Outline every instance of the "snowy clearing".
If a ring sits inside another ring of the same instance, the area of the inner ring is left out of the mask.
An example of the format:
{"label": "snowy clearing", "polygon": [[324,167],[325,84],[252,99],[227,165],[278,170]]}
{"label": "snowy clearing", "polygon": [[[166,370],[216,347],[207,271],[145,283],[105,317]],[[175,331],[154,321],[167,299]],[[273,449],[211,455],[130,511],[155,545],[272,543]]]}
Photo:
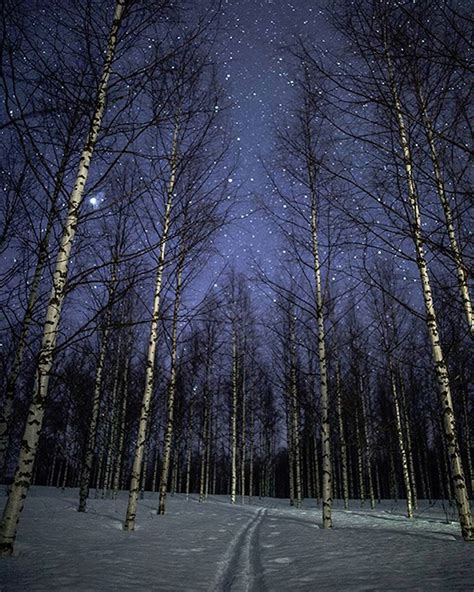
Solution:
{"label": "snowy clearing", "polygon": [[432,507],[421,503],[417,519],[412,523],[403,517],[403,503],[382,502],[374,512],[354,501],[347,513],[336,504],[333,531],[321,530],[321,511],[312,500],[307,500],[302,510],[290,508],[287,500],[257,499],[250,505],[229,505],[227,497],[214,496],[201,505],[193,495],[187,502],[182,494],[169,498],[167,515],[156,516],[157,495],[150,493],[139,503],[136,532],[124,532],[121,527],[127,500],[125,491],[117,500],[90,499],[86,515],[76,512],[78,491],[69,489],[64,492],[51,488],[34,487],[29,494],[20,526],[15,556],[0,559],[0,590],[4,592],[23,591],[113,591],[117,590],[164,591],[271,591],[382,590],[455,590],[474,591],[474,546],[462,541],[457,523],[448,523],[440,501]]}

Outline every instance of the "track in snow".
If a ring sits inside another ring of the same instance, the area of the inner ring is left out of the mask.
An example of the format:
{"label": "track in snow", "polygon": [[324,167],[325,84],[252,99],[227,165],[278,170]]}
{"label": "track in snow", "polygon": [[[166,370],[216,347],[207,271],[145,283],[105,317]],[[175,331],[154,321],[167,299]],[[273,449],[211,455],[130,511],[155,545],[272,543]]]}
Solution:
{"label": "track in snow", "polygon": [[266,509],[260,508],[256,513],[233,538],[223,558],[219,563],[220,565],[213,592],[267,592],[263,579],[258,538],[258,533],[266,513]]}

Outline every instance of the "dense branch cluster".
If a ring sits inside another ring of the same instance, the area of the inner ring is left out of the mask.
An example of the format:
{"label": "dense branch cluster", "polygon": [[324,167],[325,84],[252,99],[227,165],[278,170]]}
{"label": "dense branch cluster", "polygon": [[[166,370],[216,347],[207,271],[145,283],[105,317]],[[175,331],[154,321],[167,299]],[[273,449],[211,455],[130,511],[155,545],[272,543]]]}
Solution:
{"label": "dense branch cluster", "polygon": [[294,72],[294,94],[285,119],[276,126],[274,148],[261,165],[274,191],[255,198],[279,234],[284,254],[272,272],[252,262],[253,275],[222,266],[219,282],[206,285],[209,266],[219,264],[217,233],[233,220],[232,203],[238,201],[229,174],[235,167],[227,100],[215,59],[221,6],[211,4],[192,16],[183,2],[118,0],[104,3],[6,2],[1,9],[1,84],[4,97],[1,131],[0,275],[2,388],[0,422],[0,471],[10,490],[0,529],[1,553],[12,553],[18,521],[30,484],[79,488],[78,510],[86,511],[91,488],[102,498],[130,491],[124,529],[133,531],[139,501],[146,491],[159,492],[158,514],[165,513],[167,493],[198,494],[202,503],[211,494],[228,494],[232,503],[251,501],[254,496],[285,496],[299,509],[306,497],[321,503],[324,528],[332,527],[332,500],[356,498],[374,508],[381,498],[406,499],[407,517],[413,518],[418,499],[453,501],[465,540],[474,540],[469,498],[474,488],[472,369],[473,314],[469,283],[472,254],[469,250],[470,207],[469,87],[471,76],[469,21],[456,2],[336,2],[333,33],[339,37],[337,55],[329,55],[304,38],[288,48],[286,57]]}

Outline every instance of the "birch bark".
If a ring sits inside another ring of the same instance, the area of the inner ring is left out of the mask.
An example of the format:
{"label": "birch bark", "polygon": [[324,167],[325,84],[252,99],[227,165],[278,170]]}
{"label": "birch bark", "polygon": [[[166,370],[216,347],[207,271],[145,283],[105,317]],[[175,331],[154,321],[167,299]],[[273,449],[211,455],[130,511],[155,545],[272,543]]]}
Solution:
{"label": "birch bark", "polygon": [[[315,284],[319,364],[320,376],[321,410],[322,467],[322,500],[323,528],[332,528],[332,467],[330,443],[329,404],[328,381],[325,335],[325,326],[320,259],[318,233],[317,204],[317,199],[313,188],[311,198],[311,238],[313,261],[313,269]],[[311,179],[312,188],[315,180]],[[309,167],[310,173],[313,168]]]}
{"label": "birch bark", "polygon": [[110,304],[114,297],[117,281],[116,268],[117,262],[115,259],[112,271],[111,286],[109,296],[109,306],[106,312],[104,324],[104,329],[100,345],[99,357],[97,363],[91,414],[90,419],[87,440],[86,449],[81,476],[78,512],[86,512],[87,499],[89,495],[90,481],[95,449],[96,445],[98,421],[100,409],[102,390],[102,381],[105,358],[107,353],[110,333],[110,325],[112,312]]}
{"label": "birch bark", "polygon": [[341,456],[342,487],[343,493],[344,507],[347,511],[349,504],[348,469],[347,454],[347,446],[345,436],[344,425],[342,411],[342,401],[341,378],[341,373],[340,366],[338,363],[336,371],[336,398],[339,433]]}
{"label": "birch bark", "polygon": [[435,310],[422,232],[422,222],[418,196],[414,174],[413,161],[402,105],[395,79],[391,55],[385,47],[385,58],[387,64],[390,88],[398,127],[399,139],[403,157],[403,163],[407,185],[408,199],[412,214],[411,227],[411,234],[416,253],[416,261],[419,272],[426,315],[426,323],[430,341],[442,413],[443,433],[451,471],[451,476],[462,535],[466,541],[474,541],[474,529],[460,452],[450,384],[447,366],[439,335],[437,316]]}
{"label": "birch bark", "polygon": [[236,504],[237,476],[237,421],[238,399],[238,378],[237,374],[238,370],[237,349],[237,331],[234,320],[232,331],[232,385],[231,430],[231,473],[230,496],[230,500],[232,504]]}
{"label": "birch bark", "polygon": [[407,515],[408,518],[413,518],[413,510],[414,508],[413,499],[407,454],[404,437],[400,401],[396,380],[395,373],[392,367],[391,360],[389,360],[389,371],[394,408],[398,445],[401,459],[403,480],[404,484],[406,497]]}
{"label": "birch bark", "polygon": [[182,285],[182,276],[185,260],[186,253],[183,247],[180,255],[177,267],[176,276],[176,285],[175,298],[173,310],[171,345],[171,371],[167,394],[167,416],[164,440],[162,466],[160,478],[159,501],[158,514],[162,516],[165,512],[167,488],[168,483],[171,449],[174,427],[174,411],[177,371],[178,324],[181,301]]}
{"label": "birch bark", "polygon": [[17,526],[24,503],[31,481],[33,467],[43,420],[48,391],[49,377],[53,361],[62,307],[64,300],[70,254],[77,228],[80,208],[92,158],[105,110],[108,85],[118,40],[118,33],[122,20],[126,0],[116,0],[113,19],[108,40],[104,63],[98,87],[93,115],[87,139],[81,155],[74,187],[69,199],[67,218],[64,223],[53,279],[53,284],[48,303],[43,334],[36,372],[33,399],[29,407],[27,422],[23,436],[18,463],[8,500],[4,510],[0,528],[0,555],[12,555]]}
{"label": "birch bark", "polygon": [[421,112],[423,125],[429,148],[430,156],[433,168],[436,190],[444,215],[446,229],[453,259],[455,266],[459,292],[471,338],[474,338],[474,318],[472,302],[469,290],[467,269],[457,240],[454,225],[452,212],[446,192],[435,137],[435,132],[432,120],[429,113],[427,103],[419,84],[415,84],[417,97]]}
{"label": "birch bark", "polygon": [[145,385],[140,412],[139,423],[132,470],[129,497],[124,524],[124,530],[134,531],[140,485],[140,477],[142,469],[144,451],[149,420],[150,408],[154,382],[156,350],[158,338],[158,330],[161,307],[161,294],[166,251],[171,222],[171,214],[176,181],[178,158],[178,143],[179,123],[176,121],[173,134],[170,163],[171,167],[170,177],[167,189],[167,199],[165,208],[162,232],[159,245],[159,256],[155,284],[150,331],[147,354]]}
{"label": "birch bark", "polygon": [[51,205],[44,234],[39,245],[37,261],[31,282],[26,310],[22,320],[21,329],[12,366],[7,376],[4,403],[0,410],[0,476],[4,470],[7,450],[9,445],[9,425],[13,409],[15,389],[21,368],[29,331],[33,318],[34,310],[38,299],[40,283],[48,258],[50,237],[54,226],[54,212],[63,183],[68,158],[64,155],[55,179],[55,185],[51,199]]}

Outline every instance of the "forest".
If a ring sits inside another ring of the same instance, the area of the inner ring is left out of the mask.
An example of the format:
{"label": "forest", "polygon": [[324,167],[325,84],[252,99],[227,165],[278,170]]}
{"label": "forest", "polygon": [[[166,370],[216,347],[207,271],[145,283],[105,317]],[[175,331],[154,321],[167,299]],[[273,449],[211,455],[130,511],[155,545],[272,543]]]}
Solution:
{"label": "forest", "polygon": [[[268,147],[257,164],[266,183],[250,191],[235,141],[235,109],[219,56],[228,35],[224,2],[156,0],[6,1],[1,4],[0,239],[0,478],[5,491],[0,533],[0,555],[15,556],[26,508],[41,486],[73,492],[74,510],[91,518],[90,505],[122,498],[120,529],[134,532],[143,500],[152,500],[155,515],[170,515],[174,498],[204,503],[218,495],[236,507],[278,497],[295,515],[312,506],[320,529],[338,530],[337,515],[353,506],[369,514],[391,499],[408,521],[417,521],[419,508],[436,506],[453,515],[460,544],[474,542],[471,501],[474,491],[474,445],[472,251],[472,23],[468,3],[451,0],[388,0],[334,1],[328,10],[333,44],[324,46],[309,34],[279,41],[291,88],[282,99],[284,116],[272,118]],[[238,228],[257,234],[270,230],[276,245],[271,265],[256,252],[246,257],[223,256],[222,237]]]}

